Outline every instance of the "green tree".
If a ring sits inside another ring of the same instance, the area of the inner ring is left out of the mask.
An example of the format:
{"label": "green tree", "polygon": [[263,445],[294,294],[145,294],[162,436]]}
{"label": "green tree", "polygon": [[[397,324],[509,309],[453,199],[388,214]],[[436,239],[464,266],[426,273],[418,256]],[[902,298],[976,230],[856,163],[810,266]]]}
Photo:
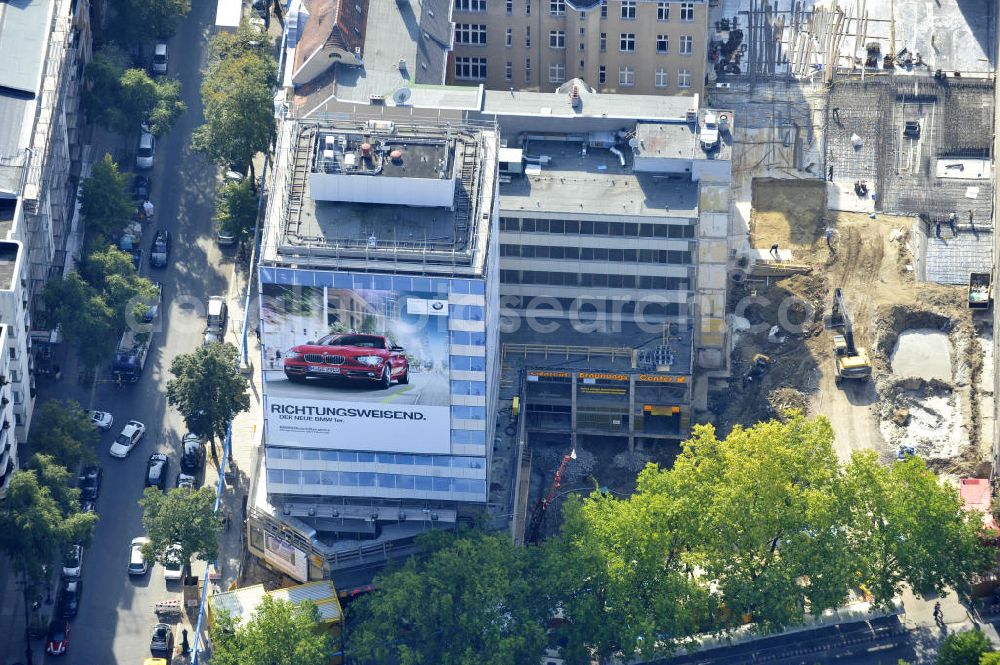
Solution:
{"label": "green tree", "polygon": [[537,662],[546,644],[543,620],[547,615],[542,606],[534,601],[537,589],[533,583],[533,550],[515,549],[507,536],[477,533],[461,537],[437,534],[423,542],[431,551],[425,560],[411,558],[399,568],[376,576],[377,591],[356,601],[350,608],[352,629],[348,636],[348,649],[357,663],[397,662],[401,665],[454,665],[526,663]]}
{"label": "green tree", "polygon": [[175,35],[178,26],[191,10],[191,0],[114,0],[113,4],[117,11],[118,24],[114,33],[134,44],[140,44],[145,41],[160,39],[167,39]]}
{"label": "green tree", "polygon": [[48,400],[35,409],[29,439],[33,450],[38,453],[52,456],[57,462],[73,470],[82,463],[91,463],[96,459],[94,451],[101,438],[87,414],[78,403],[72,400]]}
{"label": "green tree", "polygon": [[[11,478],[5,499],[0,502],[0,550],[8,556],[14,569],[26,580],[36,581],[46,578],[45,567],[58,557],[67,544],[75,542],[89,542],[97,519],[94,513],[80,513],[74,502],[79,492],[64,485],[59,489],[66,495],[55,496],[49,482],[67,481],[68,473],[64,468],[60,474],[50,459],[41,461],[46,476],[42,479],[35,470],[17,471]],[[63,500],[69,504],[60,505]]]}
{"label": "green tree", "polygon": [[100,292],[104,300],[113,313],[114,324],[119,330],[140,320],[150,304],[155,301],[156,289],[151,281],[137,275],[131,255],[109,244],[101,249],[92,249],[84,258],[80,267],[82,277],[95,289]]}
{"label": "green tree", "polygon": [[102,160],[95,163],[89,176],[83,180],[81,187],[81,212],[88,235],[106,238],[119,231],[127,224],[136,207],[128,190],[128,176],[118,170],[118,166],[107,153]]}
{"label": "green tree", "polygon": [[116,129],[125,136],[135,136],[142,122],[147,122],[152,133],[158,137],[167,133],[187,107],[180,99],[180,82],[176,79],[168,77],[151,78],[144,69],[127,69],[121,77],[119,90],[116,101],[117,112]]}
{"label": "green tree", "polygon": [[121,87],[121,77],[127,67],[128,58],[121,50],[112,45],[107,45],[97,52],[85,70],[85,84],[82,88],[81,100],[90,120],[107,128],[115,127],[117,110],[115,103]]}
{"label": "green tree", "polygon": [[239,372],[238,351],[232,344],[214,342],[202,346],[193,352],[175,357],[171,364],[170,372],[174,377],[167,382],[168,403],[178,409],[191,432],[208,438],[214,447],[215,441],[224,439],[228,426],[236,415],[249,409],[248,380]]}
{"label": "green tree", "polygon": [[163,563],[168,549],[177,542],[181,547],[181,561],[187,571],[192,555],[210,561],[218,558],[218,541],[223,525],[221,518],[214,512],[215,494],[212,488],[204,487],[194,490],[182,488],[171,489],[165,494],[154,486],[146,489],[139,503],[143,510],[142,522],[150,541],[144,548],[144,555],[149,559]]}
{"label": "green tree", "polygon": [[249,234],[256,223],[258,208],[258,201],[257,196],[254,192],[249,178],[237,183],[229,182],[221,187],[216,202],[216,210],[214,220],[219,230],[225,234],[240,239]]}
{"label": "green tree", "polygon": [[952,486],[941,483],[920,458],[914,457],[887,468],[879,463],[873,452],[855,453],[846,468],[844,485],[845,505],[849,513],[845,534],[850,544],[850,558],[862,584],[868,588],[878,603],[888,604],[905,583],[922,592],[941,592],[945,587],[965,588],[973,574],[984,570],[989,562],[988,550],[983,544],[983,525],[979,514],[964,510],[960,497]]}
{"label": "green tree", "polygon": [[978,629],[955,633],[950,633],[943,641],[936,660],[936,665],[979,665],[983,655],[992,651],[992,647],[987,637]]}
{"label": "green tree", "polygon": [[192,140],[193,147],[223,165],[235,167],[242,172],[249,168],[251,172],[251,183],[255,182],[252,160],[257,153],[266,151],[277,135],[273,109],[273,90],[276,83],[276,66],[271,55],[249,51],[212,47],[213,57],[206,72],[201,88],[206,123],[195,130]]}
{"label": "green tree", "polygon": [[47,319],[50,325],[60,325],[66,341],[76,348],[79,361],[86,369],[91,369],[108,360],[117,346],[119,329],[116,325],[115,313],[108,305],[101,294],[83,280],[79,273],[73,271],[66,278],[48,280],[43,291],[43,298],[46,305]]}
{"label": "green tree", "polygon": [[212,662],[221,665],[311,665],[327,662],[336,648],[332,635],[320,625],[320,615],[318,609],[308,601],[297,605],[265,596],[251,619],[242,624],[224,612],[211,628],[210,633],[213,646]]}
{"label": "green tree", "polygon": [[979,661],[979,665],[1000,665],[1000,652],[991,652],[982,654]]}

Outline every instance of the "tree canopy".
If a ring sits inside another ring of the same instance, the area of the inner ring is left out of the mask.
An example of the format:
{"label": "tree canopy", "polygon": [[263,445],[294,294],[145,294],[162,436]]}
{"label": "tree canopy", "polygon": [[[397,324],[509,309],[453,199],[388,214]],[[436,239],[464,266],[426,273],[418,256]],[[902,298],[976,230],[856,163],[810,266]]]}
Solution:
{"label": "tree canopy", "polygon": [[51,279],[45,284],[43,295],[49,325],[61,325],[65,341],[76,348],[78,360],[85,367],[91,369],[106,361],[117,346],[119,329],[113,311],[99,292],[84,281],[80,274],[74,271],[62,279]]}
{"label": "tree canopy", "polygon": [[202,346],[193,352],[175,357],[171,364],[170,373],[174,376],[167,383],[167,402],[178,409],[190,431],[213,440],[221,440],[225,437],[228,426],[236,415],[249,409],[250,404],[248,380],[239,372],[238,351],[232,344],[213,342]]}
{"label": "tree canopy", "polygon": [[238,239],[242,238],[250,233],[256,223],[258,210],[258,199],[248,179],[238,183],[228,182],[220,188],[216,203],[216,212],[214,218],[218,228],[222,232]]}
{"label": "tree canopy", "polygon": [[175,35],[178,26],[191,10],[191,0],[113,0],[112,4],[116,8],[118,25],[115,33],[130,42],[136,44],[155,39],[166,39]]}
{"label": "tree canopy", "polygon": [[332,635],[322,627],[318,610],[315,606],[307,602],[295,605],[289,602],[265,596],[251,619],[241,625],[230,616],[224,613],[217,619],[211,630],[213,649],[212,661],[218,665],[312,665],[327,662],[336,648]]}
{"label": "tree canopy", "polygon": [[138,501],[143,510],[142,522],[150,542],[143,550],[148,559],[163,563],[168,549],[177,542],[181,547],[181,561],[187,568],[193,555],[210,562],[218,557],[218,539],[223,527],[222,519],[214,513],[215,493],[209,486],[197,489],[173,488],[165,494],[156,487],[146,488],[143,498]]}
{"label": "tree canopy", "polygon": [[544,623],[547,617],[545,604],[534,601],[536,590],[529,553],[515,550],[508,536],[475,533],[459,539],[441,535],[426,541],[432,551],[424,561],[412,557],[401,568],[375,577],[379,593],[358,599],[351,608],[353,630],[349,635],[349,650],[356,663],[396,662],[402,665],[499,665],[537,661],[545,645]]}
{"label": "tree canopy", "polygon": [[78,403],[72,400],[63,401],[51,399],[44,402],[36,408],[29,437],[32,448],[35,452],[52,456],[57,462],[74,470],[80,463],[89,463],[95,460],[94,450],[101,439],[87,414]]}
{"label": "tree canopy", "polygon": [[135,205],[128,190],[128,175],[119,171],[118,166],[108,153],[102,159],[94,164],[90,174],[81,184],[80,209],[88,236],[96,244],[102,244],[115,233],[119,232],[129,221],[135,209]]}
{"label": "tree canopy", "polygon": [[[351,652],[363,655],[362,662],[462,663],[504,652],[508,662],[525,662],[502,650],[515,643],[540,656],[536,631],[572,665],[640,655],[648,659],[670,655],[699,634],[724,632],[749,622],[763,633],[804,622],[806,617],[843,604],[852,590],[868,589],[876,604],[888,605],[904,583],[920,591],[963,586],[988,563],[980,514],[964,511],[956,489],[938,480],[918,457],[883,467],[871,453],[859,453],[842,466],[833,450],[833,432],[827,420],[790,413],[786,419],[736,429],[721,441],[711,426],[697,426],[670,470],[649,464],[639,475],[635,493],[623,499],[599,492],[566,500],[560,533],[535,547],[510,551],[504,540],[488,545],[481,534],[431,547],[426,555],[379,579],[378,590],[352,607]],[[530,589],[528,598],[519,594],[514,580],[524,580]],[[476,580],[465,576],[466,566],[480,573]],[[518,619],[505,624],[493,611]]]}
{"label": "tree canopy", "polygon": [[186,110],[186,106],[181,99],[181,84],[176,78],[165,76],[151,77],[145,69],[127,67],[126,60],[117,49],[102,49],[87,66],[86,73],[88,84],[83,91],[83,104],[91,119],[105,127],[129,137],[136,135],[142,123],[147,123],[151,132],[158,137],[167,133]]}
{"label": "tree canopy", "polygon": [[992,646],[988,638],[978,628],[961,632],[947,634],[941,645],[936,661],[936,665],[979,665],[983,661],[983,657],[993,651]]}

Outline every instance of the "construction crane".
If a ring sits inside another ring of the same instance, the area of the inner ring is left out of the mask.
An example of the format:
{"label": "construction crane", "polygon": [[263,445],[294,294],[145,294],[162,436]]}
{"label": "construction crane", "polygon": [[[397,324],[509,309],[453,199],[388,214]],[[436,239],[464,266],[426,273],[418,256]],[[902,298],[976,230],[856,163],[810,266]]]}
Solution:
{"label": "construction crane", "polygon": [[825,327],[841,332],[833,334],[835,381],[838,386],[845,379],[867,380],[872,375],[872,369],[867,350],[856,345],[854,336],[853,327],[841,288],[835,288],[833,302],[830,316]]}
{"label": "construction crane", "polygon": [[564,472],[569,462],[577,457],[575,448],[568,454],[563,456],[562,460],[555,474],[553,483],[548,493],[544,498],[540,499],[533,509],[527,531],[526,542],[531,543],[536,542],[540,534],[540,529],[547,509],[554,499],[561,484]]}

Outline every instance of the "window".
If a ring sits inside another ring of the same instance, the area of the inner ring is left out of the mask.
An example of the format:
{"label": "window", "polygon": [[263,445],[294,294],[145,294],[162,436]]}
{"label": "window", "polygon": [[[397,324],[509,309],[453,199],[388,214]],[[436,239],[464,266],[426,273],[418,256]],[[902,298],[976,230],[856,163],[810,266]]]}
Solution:
{"label": "window", "polygon": [[549,83],[560,83],[565,81],[565,65],[560,63],[549,65]]}
{"label": "window", "polygon": [[606,65],[600,65],[598,74],[599,78],[598,80],[599,84],[606,84]]}
{"label": "window", "polygon": [[600,18],[604,19],[608,17],[607,0],[601,0],[601,11]]}
{"label": "window", "polygon": [[512,15],[513,9],[513,0],[506,0],[505,11],[508,16]]}
{"label": "window", "polygon": [[657,3],[657,21],[669,21],[669,2],[661,1]]}
{"label": "window", "polygon": [[486,12],[486,0],[455,0],[454,5],[455,10],[469,12]]}
{"label": "window", "polygon": [[506,47],[512,47],[512,28],[506,28],[505,43]]}
{"label": "window", "polygon": [[668,35],[657,35],[656,40],[656,50],[657,54],[666,54],[668,51]]}
{"label": "window", "polygon": [[458,44],[473,45],[486,45],[486,26],[483,24],[467,24],[459,23],[455,25],[455,41]]}
{"label": "window", "polygon": [[532,79],[531,74],[531,59],[526,57],[525,62],[525,83],[530,83]]}
{"label": "window", "polygon": [[584,42],[580,42],[579,45],[579,49],[581,52],[585,50],[585,44]]}
{"label": "window", "polygon": [[550,10],[550,14],[554,16],[561,16],[565,14],[565,0],[549,0]]}
{"label": "window", "polygon": [[624,87],[629,87],[634,86],[635,80],[634,81],[635,72],[634,68],[622,65],[619,69],[619,84]]}
{"label": "window", "polygon": [[694,21],[694,2],[682,2],[680,5],[680,21]]}
{"label": "window", "polygon": [[549,35],[550,39],[549,44],[550,48],[559,49],[565,48],[565,35],[564,31],[559,30],[557,31],[550,31]]}
{"label": "window", "polygon": [[584,38],[586,34],[586,29],[582,27],[580,29],[579,27],[579,32],[580,38]]}
{"label": "window", "polygon": [[626,20],[634,20],[636,17],[636,0],[621,0],[620,18]]}
{"label": "window", "polygon": [[666,69],[662,68],[658,68],[655,72],[654,85],[661,88],[668,86],[668,77]]}
{"label": "window", "polygon": [[691,55],[693,51],[693,36],[685,35],[680,37],[680,47],[679,51],[681,55]]}
{"label": "window", "polygon": [[681,88],[687,88],[691,87],[692,77],[690,70],[685,69],[681,69],[678,73],[677,78],[677,86]]}
{"label": "window", "polygon": [[600,49],[602,52],[607,50],[607,33],[600,33]]}
{"label": "window", "polygon": [[505,67],[505,81],[512,81],[513,77],[513,65],[511,61],[507,61]]}
{"label": "window", "polygon": [[623,52],[630,53],[635,51],[635,33],[620,33],[620,51]]}
{"label": "window", "polygon": [[525,31],[525,47],[530,49],[531,45],[531,31],[530,26],[526,26]]}
{"label": "window", "polygon": [[531,0],[526,0],[525,12],[526,16],[530,16],[531,14]]}
{"label": "window", "polygon": [[482,80],[486,78],[487,64],[486,58],[474,57],[457,57],[455,60],[455,76],[457,79],[476,80]]}

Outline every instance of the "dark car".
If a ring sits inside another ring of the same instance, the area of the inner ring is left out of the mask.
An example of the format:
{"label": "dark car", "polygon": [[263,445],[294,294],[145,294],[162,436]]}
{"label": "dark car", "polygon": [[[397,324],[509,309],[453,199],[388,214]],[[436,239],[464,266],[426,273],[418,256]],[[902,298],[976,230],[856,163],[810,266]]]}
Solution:
{"label": "dark car", "polygon": [[153,627],[150,645],[151,652],[156,653],[172,653],[174,638],[171,626],[164,623],[156,623]]}
{"label": "dark car", "polygon": [[82,593],[82,579],[67,579],[63,581],[61,589],[59,604],[61,616],[66,619],[70,619],[76,616],[78,612]]}
{"label": "dark car", "polygon": [[202,468],[205,462],[205,448],[199,436],[189,433],[183,437],[182,444],[182,455],[180,463],[181,470],[192,475]]}
{"label": "dark car", "polygon": [[132,192],[133,198],[137,201],[143,202],[149,199],[150,191],[150,178],[143,175],[137,175],[133,177],[132,188]]}
{"label": "dark car", "polygon": [[64,619],[52,620],[49,625],[46,640],[47,641],[46,652],[51,655],[61,655],[65,654],[68,647],[68,642],[70,630],[69,622]]}
{"label": "dark car", "polygon": [[88,500],[80,500],[80,512],[85,513],[90,513],[96,511],[96,505],[94,501]]}
{"label": "dark car", "polygon": [[84,468],[79,477],[80,501],[94,501],[98,498],[101,486],[102,476],[102,468],[99,466],[89,466]]}
{"label": "dark car", "polygon": [[292,347],[284,359],[283,371],[290,381],[300,382],[309,377],[345,379],[351,381],[362,381],[375,383],[380,389],[388,389],[394,379],[400,384],[408,384],[409,364],[402,347],[390,345],[384,336],[361,334],[331,334],[313,343]]}
{"label": "dark car", "polygon": [[169,459],[166,454],[159,453],[155,453],[149,456],[146,470],[145,487],[151,487],[156,486],[162,490],[165,489],[169,464]]}
{"label": "dark car", "polygon": [[150,255],[150,266],[160,268],[166,267],[168,263],[171,243],[170,232],[162,229],[156,232],[152,244]]}
{"label": "dark car", "polygon": [[151,302],[147,302],[148,306],[142,317],[144,323],[150,323],[157,318],[162,301],[162,284],[156,281],[152,281],[153,286],[155,289],[155,295]]}

